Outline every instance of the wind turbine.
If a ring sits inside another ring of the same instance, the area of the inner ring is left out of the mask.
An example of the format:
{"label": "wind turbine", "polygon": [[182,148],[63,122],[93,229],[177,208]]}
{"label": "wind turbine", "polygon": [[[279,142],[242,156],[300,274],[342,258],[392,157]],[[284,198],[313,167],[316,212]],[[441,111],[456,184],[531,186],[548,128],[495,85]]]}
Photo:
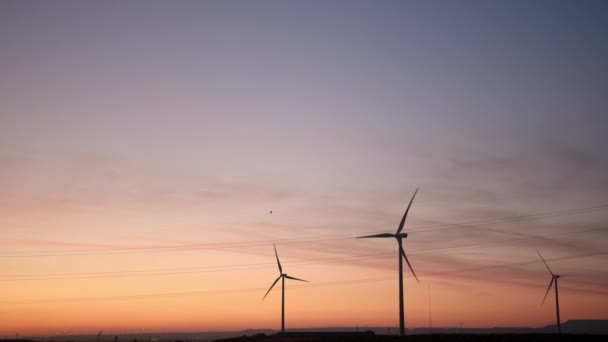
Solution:
{"label": "wind turbine", "polygon": [[309,282],[302,279],[295,278],[283,273],[282,267],[279,259],[275,244],[274,249],[280,275],[273,283],[269,289],[266,293],[262,300],[264,300],[268,294],[280,279],[282,280],[282,301],[281,324],[281,332],[284,333],[285,331],[284,317],[285,317],[284,313],[285,309],[285,278],[305,282]]}
{"label": "wind turbine", "polygon": [[358,237],[359,238],[395,238],[398,243],[399,273],[399,310],[400,332],[401,336],[405,335],[404,314],[403,282],[403,258],[406,261],[413,275],[418,282],[420,282],[415,273],[411,265],[403,248],[402,239],[407,238],[408,234],[402,231],[404,227],[405,221],[413,201],[418,191],[417,188],[411,199],[395,234],[389,233],[370,235]]}
{"label": "wind turbine", "polygon": [[560,315],[559,307],[558,286],[558,279],[563,276],[561,275],[554,274],[545,260],[538,250],[537,251],[537,252],[550,273],[552,277],[551,282],[550,282],[542,302],[541,305],[544,304],[544,303],[551,288],[554,282],[555,284],[555,288],[556,308],[558,334],[561,334],[561,330]]}

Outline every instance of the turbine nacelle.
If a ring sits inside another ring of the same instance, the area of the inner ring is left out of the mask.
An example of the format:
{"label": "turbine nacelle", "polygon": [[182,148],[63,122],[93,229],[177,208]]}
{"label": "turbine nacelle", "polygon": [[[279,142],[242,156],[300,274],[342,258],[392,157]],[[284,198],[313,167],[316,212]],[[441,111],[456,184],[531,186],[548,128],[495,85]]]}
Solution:
{"label": "turbine nacelle", "polygon": [[402,231],[405,225],[405,222],[409,211],[415,197],[418,191],[417,188],[409,203],[397,229],[396,233],[384,233],[362,236],[356,238],[396,238],[399,244],[400,254],[406,262],[417,282],[420,282],[411,265],[403,248],[402,243],[402,239],[407,238],[408,233]]}
{"label": "turbine nacelle", "polygon": [[413,201],[417,193],[418,189],[417,188],[411,199],[395,233],[385,233],[362,236],[356,238],[394,238],[398,241],[399,264],[399,307],[400,335],[404,336],[405,332],[404,314],[403,295],[403,272],[402,261],[405,260],[415,279],[420,282],[413,269],[404,250],[402,240],[408,236],[408,234],[402,231],[404,227],[407,216]]}
{"label": "turbine nacelle", "polygon": [[275,254],[279,271],[279,276],[278,276],[264,296],[262,300],[264,300],[269,293],[279,280],[284,279],[288,279],[305,282],[309,282],[308,281],[290,276],[285,273],[283,273],[282,268],[280,261],[278,257],[278,254],[276,250],[276,246],[274,246]]}
{"label": "turbine nacelle", "polygon": [[558,331],[558,334],[561,334],[560,312],[559,307],[558,282],[558,279],[568,275],[560,275],[553,273],[553,272],[544,258],[537,249],[537,253],[551,275],[551,280],[546,291],[542,301],[541,306],[543,305],[552,287],[554,287],[555,293],[556,315],[556,319]]}
{"label": "turbine nacelle", "polygon": [[283,272],[282,268],[275,245],[274,248],[277,264],[279,271],[279,275],[276,279],[272,284],[262,299],[262,302],[280,279],[282,283],[282,294],[281,317],[281,332],[284,333],[285,331],[285,322],[284,318],[285,314],[285,279],[289,279],[298,281],[307,282],[308,281],[290,276]]}
{"label": "turbine nacelle", "polygon": [[408,234],[406,233],[395,233],[397,234],[389,233],[380,233],[382,234],[377,234],[362,236],[357,237],[358,239],[363,238],[391,238],[402,239],[407,238]]}
{"label": "turbine nacelle", "polygon": [[558,334],[561,334],[560,312],[559,307],[558,282],[558,279],[562,277],[569,276],[567,275],[560,275],[553,273],[553,272],[546,261],[537,249],[537,252],[542,261],[551,275],[551,280],[541,303],[541,307],[543,305],[551,289],[554,285],[555,294],[556,314],[556,323],[557,321]]}

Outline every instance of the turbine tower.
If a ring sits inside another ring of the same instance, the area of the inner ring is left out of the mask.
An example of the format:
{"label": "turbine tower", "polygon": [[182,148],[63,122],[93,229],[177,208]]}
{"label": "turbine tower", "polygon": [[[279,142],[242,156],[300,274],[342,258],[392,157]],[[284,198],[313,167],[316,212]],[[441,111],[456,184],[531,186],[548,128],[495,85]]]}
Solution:
{"label": "turbine tower", "polygon": [[544,304],[544,303],[551,288],[554,283],[555,283],[555,289],[556,309],[558,334],[561,334],[561,330],[560,315],[559,307],[558,286],[558,279],[563,276],[561,275],[554,274],[545,260],[538,250],[537,251],[537,252],[550,273],[552,277],[542,302],[541,305]]}
{"label": "turbine tower", "polygon": [[420,282],[415,273],[411,265],[403,248],[402,240],[408,236],[408,234],[402,231],[404,227],[405,221],[413,201],[418,191],[418,188],[411,199],[395,234],[389,233],[370,235],[358,237],[359,238],[394,238],[397,240],[398,244],[399,272],[399,311],[400,333],[401,337],[405,335],[404,312],[403,283],[403,258],[406,261],[413,275],[418,282]]}
{"label": "turbine tower", "polygon": [[285,331],[285,319],[284,321],[285,315],[285,278],[305,282],[309,282],[302,279],[295,278],[283,273],[282,268],[276,249],[276,244],[274,247],[275,253],[280,275],[273,283],[269,289],[264,296],[262,300],[264,300],[268,294],[280,279],[282,280],[282,304],[281,309],[282,307],[281,316],[281,332],[284,333]]}

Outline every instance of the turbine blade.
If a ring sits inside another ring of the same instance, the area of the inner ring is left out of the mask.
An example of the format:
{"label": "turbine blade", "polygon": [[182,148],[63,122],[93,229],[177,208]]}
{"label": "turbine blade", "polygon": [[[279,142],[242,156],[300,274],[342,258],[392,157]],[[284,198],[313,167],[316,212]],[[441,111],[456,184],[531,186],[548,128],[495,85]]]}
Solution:
{"label": "turbine blade", "polygon": [[304,282],[308,282],[309,281],[293,277],[286,275],[285,274],[285,278],[286,278],[290,279]]}
{"label": "turbine blade", "polygon": [[415,197],[418,191],[418,187],[410,201],[408,206],[405,212],[398,228],[397,233],[398,235],[402,230],[407,216],[410,208]]}
{"label": "turbine blade", "polygon": [[541,307],[544,303],[551,288],[554,282],[555,278],[553,276],[552,279],[548,287],[542,302],[541,305]]}
{"label": "turbine blade", "polygon": [[401,248],[401,252],[412,273],[415,278],[416,279],[419,284],[420,282],[411,265],[407,257],[403,248]]}
{"label": "turbine blade", "polygon": [[264,296],[262,300],[263,301],[266,297],[268,294],[280,279],[281,277],[280,275],[273,283],[269,289]]}
{"label": "turbine blade", "polygon": [[553,277],[555,275],[552,271],[547,263],[543,257],[537,249],[537,252],[543,262]]}
{"label": "turbine blade", "polygon": [[281,263],[280,263],[278,255],[276,248],[276,245],[274,245],[275,254],[279,270],[281,274],[283,274],[282,269]]}
{"label": "turbine blade", "polygon": [[394,234],[388,233],[384,233],[380,234],[371,235],[356,237],[359,238],[383,238],[394,237]]}

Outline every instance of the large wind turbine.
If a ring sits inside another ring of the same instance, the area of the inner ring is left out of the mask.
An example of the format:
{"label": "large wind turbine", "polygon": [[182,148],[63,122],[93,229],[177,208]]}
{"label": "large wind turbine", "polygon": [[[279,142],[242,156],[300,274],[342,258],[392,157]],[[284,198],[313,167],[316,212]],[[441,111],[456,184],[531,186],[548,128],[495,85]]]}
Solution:
{"label": "large wind turbine", "polygon": [[538,250],[537,251],[537,252],[550,273],[552,277],[551,282],[550,282],[542,302],[541,305],[544,304],[544,303],[551,288],[553,284],[554,282],[555,284],[555,289],[556,309],[558,333],[559,334],[561,334],[560,312],[559,309],[558,286],[558,279],[563,276],[555,274],[554,274],[545,260]]}
{"label": "large wind turbine", "polygon": [[400,332],[401,336],[405,335],[404,314],[403,282],[403,258],[406,261],[412,273],[417,281],[419,281],[411,265],[403,248],[402,239],[407,238],[408,234],[402,231],[404,227],[405,221],[413,201],[419,189],[416,189],[415,193],[410,201],[397,230],[396,234],[388,233],[379,234],[357,237],[360,238],[394,238],[398,241],[399,275],[399,310]]}
{"label": "large wind turbine", "polygon": [[285,278],[305,282],[309,282],[302,279],[295,278],[283,273],[281,263],[280,263],[276,249],[276,246],[274,246],[275,254],[280,274],[278,278],[274,282],[266,293],[262,300],[264,300],[268,294],[280,279],[282,280],[282,301],[281,324],[281,332],[285,331],[284,317],[285,317],[284,313],[285,307]]}

